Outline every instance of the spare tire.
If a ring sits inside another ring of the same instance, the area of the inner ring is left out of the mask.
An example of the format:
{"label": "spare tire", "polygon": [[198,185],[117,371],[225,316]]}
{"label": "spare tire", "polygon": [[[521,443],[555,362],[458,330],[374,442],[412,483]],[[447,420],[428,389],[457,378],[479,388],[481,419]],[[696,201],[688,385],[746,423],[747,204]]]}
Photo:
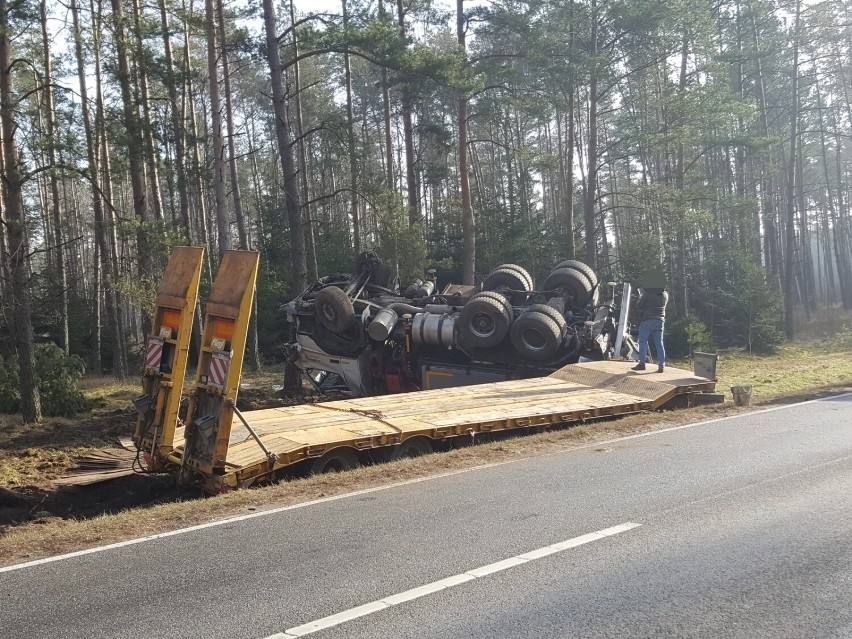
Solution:
{"label": "spare tire", "polygon": [[594,289],[598,284],[598,278],[594,270],[585,263],[578,260],[563,260],[553,269],[556,270],[562,268],[572,268],[586,275]]}
{"label": "spare tire", "polygon": [[460,313],[458,323],[460,345],[475,348],[488,348],[498,345],[508,334],[512,319],[512,309],[508,302],[502,295],[492,292],[483,292],[475,295],[465,304]]}
{"label": "spare tire", "polygon": [[487,291],[499,291],[507,289],[528,292],[534,289],[534,285],[533,278],[526,270],[519,266],[514,264],[504,264],[499,266],[491,272],[483,284],[483,289]]}
{"label": "spare tire", "polygon": [[527,310],[512,324],[510,334],[512,343],[517,352],[525,358],[536,361],[541,361],[552,359],[558,352],[562,344],[564,335],[555,321],[548,315],[543,312]]}
{"label": "spare tire", "polygon": [[578,307],[585,307],[594,299],[593,291],[598,290],[593,287],[585,274],[571,267],[562,267],[554,270],[544,282],[544,290],[549,291],[558,291],[558,294],[563,294],[573,298],[573,306]]}
{"label": "spare tire", "polygon": [[355,312],[352,302],[343,290],[333,285],[320,290],[315,297],[315,314],[318,321],[328,330],[333,333],[342,333],[351,326],[355,318]]}
{"label": "spare tire", "polygon": [[536,311],[548,316],[556,323],[560,331],[560,334],[563,338],[567,330],[567,322],[564,316],[555,308],[546,304],[532,304],[525,309],[525,312]]}

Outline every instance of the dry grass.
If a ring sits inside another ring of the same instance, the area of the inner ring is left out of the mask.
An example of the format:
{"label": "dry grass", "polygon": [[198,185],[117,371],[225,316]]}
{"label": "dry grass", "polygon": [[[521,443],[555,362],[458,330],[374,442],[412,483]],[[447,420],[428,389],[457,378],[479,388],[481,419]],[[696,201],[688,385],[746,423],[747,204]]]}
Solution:
{"label": "dry grass", "polygon": [[763,401],[840,386],[852,384],[852,330],[846,330],[831,338],[819,338],[782,345],[776,354],[769,356],[752,355],[741,352],[720,352],[718,389],[726,391],[730,385],[753,385],[753,397],[759,401]]}
{"label": "dry grass", "polygon": [[[730,404],[641,415],[464,448],[416,459],[363,468],[338,475],[323,475],[209,498],[186,494],[182,501],[143,506],[85,519],[61,518],[39,510],[38,502],[32,502],[29,514],[37,519],[11,528],[0,538],[0,563],[9,563],[71,551],[264,509],[300,503],[322,497],[490,464],[556,453],[598,443],[621,436],[748,411]],[[138,392],[138,387],[104,380],[87,380],[84,388],[88,396],[100,398],[101,406],[87,419],[57,421],[28,430],[7,419],[0,422],[0,486],[18,486],[29,483],[44,483],[44,477],[63,472],[74,456],[113,437],[115,432],[128,435],[136,419],[127,402]],[[720,353],[718,390],[726,392],[731,385],[754,385],[754,404],[777,403],[787,397],[797,398],[852,386],[852,331],[845,331],[832,340],[819,339],[783,347],[776,356],[762,357],[733,352]],[[276,383],[276,372],[266,373],[258,381],[250,374],[247,381],[255,387]],[[135,478],[141,481],[157,481],[152,478]]]}
{"label": "dry grass", "polygon": [[73,419],[63,418],[49,418],[37,425],[24,425],[18,415],[0,415],[0,487],[13,487],[30,486],[48,488],[50,480],[62,475],[73,465],[76,458],[96,448],[115,445],[117,437],[129,435],[133,427],[135,414],[130,400],[139,393],[138,379],[119,382],[107,377],[88,377],[81,380],[80,387],[89,400],[95,402],[91,413]]}

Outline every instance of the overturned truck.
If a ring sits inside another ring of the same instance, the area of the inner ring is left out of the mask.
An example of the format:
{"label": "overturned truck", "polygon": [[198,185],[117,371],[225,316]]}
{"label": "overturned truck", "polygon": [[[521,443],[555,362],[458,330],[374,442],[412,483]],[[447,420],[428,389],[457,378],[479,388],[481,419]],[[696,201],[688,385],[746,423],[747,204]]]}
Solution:
{"label": "overturned truck", "polygon": [[[702,376],[668,366],[664,374],[644,376],[614,354],[633,350],[626,328],[629,287],[624,285],[616,324],[613,298],[600,305],[597,281],[576,263],[559,263],[538,290],[524,270],[508,265],[494,270],[478,288],[447,286],[438,294],[434,274],[402,291],[391,279],[389,271],[372,254],[361,255],[355,274],[323,278],[286,307],[295,332],[289,353],[299,368],[321,388],[339,387],[349,394],[386,393],[383,397],[352,398],[243,412],[236,407],[259,260],[257,252],[225,251],[205,306],[203,329],[194,380],[187,395],[182,393],[204,254],[202,248],[175,247],[157,293],[152,333],[146,339],[142,394],[135,399],[138,416],[133,438],[136,448],[133,466],[146,472],[174,471],[180,479],[215,493],[305,471],[318,473],[468,444],[477,438],[507,431],[534,430],[672,406],[674,401],[689,406],[713,394],[715,372]],[[391,390],[437,389],[399,396]],[[185,419],[180,420],[180,405],[189,395]],[[582,359],[601,360],[561,365]]]}
{"label": "overturned truck", "polygon": [[355,273],[331,275],[318,280],[283,308],[292,327],[287,359],[321,392],[366,396],[544,376],[569,363],[633,357],[636,347],[626,322],[629,286],[621,294],[624,310],[616,299],[616,284],[601,285],[593,269],[578,260],[559,261],[539,288],[524,267],[506,263],[493,270],[479,286],[448,284],[439,289],[435,271],[403,288],[387,266],[371,253],[363,253],[357,258]]}

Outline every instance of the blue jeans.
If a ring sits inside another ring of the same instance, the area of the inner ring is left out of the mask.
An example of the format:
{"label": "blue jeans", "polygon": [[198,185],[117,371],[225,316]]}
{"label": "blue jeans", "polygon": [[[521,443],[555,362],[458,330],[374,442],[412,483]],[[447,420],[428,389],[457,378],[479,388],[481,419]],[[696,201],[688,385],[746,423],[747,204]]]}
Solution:
{"label": "blue jeans", "polygon": [[657,358],[657,362],[659,366],[666,366],[665,349],[663,344],[664,320],[656,319],[651,319],[640,322],[638,334],[639,342],[639,364],[645,364],[647,358],[649,339],[653,339],[656,350]]}

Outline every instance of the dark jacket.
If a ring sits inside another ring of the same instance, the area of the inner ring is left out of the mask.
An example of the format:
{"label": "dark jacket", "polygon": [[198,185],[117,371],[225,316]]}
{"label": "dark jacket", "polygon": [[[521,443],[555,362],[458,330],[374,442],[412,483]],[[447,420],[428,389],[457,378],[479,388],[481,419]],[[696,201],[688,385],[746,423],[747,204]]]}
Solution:
{"label": "dark jacket", "polygon": [[669,297],[667,292],[663,289],[644,289],[637,302],[636,307],[639,314],[639,321],[654,319],[665,320],[665,310]]}

